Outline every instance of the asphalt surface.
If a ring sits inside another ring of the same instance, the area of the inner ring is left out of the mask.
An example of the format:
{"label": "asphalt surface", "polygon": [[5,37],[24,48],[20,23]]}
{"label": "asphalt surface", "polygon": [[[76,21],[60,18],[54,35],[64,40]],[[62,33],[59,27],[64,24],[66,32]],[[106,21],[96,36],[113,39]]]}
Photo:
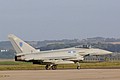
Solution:
{"label": "asphalt surface", "polygon": [[78,70],[74,69],[72,70],[24,70],[8,71],[0,71],[0,80],[120,80],[120,69],[84,69]]}

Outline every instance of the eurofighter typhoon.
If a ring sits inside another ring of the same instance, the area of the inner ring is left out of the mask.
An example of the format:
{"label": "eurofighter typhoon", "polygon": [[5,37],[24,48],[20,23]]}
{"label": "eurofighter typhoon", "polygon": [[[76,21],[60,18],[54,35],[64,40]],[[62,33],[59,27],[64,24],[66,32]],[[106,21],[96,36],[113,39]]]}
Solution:
{"label": "eurofighter typhoon", "polygon": [[34,48],[19,38],[12,34],[8,35],[9,40],[10,40],[12,45],[14,48],[16,52],[15,59],[15,61],[19,61],[32,62],[33,64],[37,64],[46,65],[45,68],[46,70],[53,69],[53,70],[57,69],[57,65],[62,64],[75,64],[77,65],[77,69],[80,69],[80,61],[83,61],[84,60],[84,56],[89,55],[100,55],[111,54],[112,52],[104,50],[99,49],[95,49],[91,48],[92,49],[87,49],[76,47],[72,48],[60,49],[56,50],[44,51],[39,51]]}

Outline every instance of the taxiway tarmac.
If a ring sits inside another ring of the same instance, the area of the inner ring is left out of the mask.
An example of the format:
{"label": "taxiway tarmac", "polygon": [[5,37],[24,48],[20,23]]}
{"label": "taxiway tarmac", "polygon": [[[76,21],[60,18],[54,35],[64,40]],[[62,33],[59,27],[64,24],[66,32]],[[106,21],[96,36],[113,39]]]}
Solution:
{"label": "taxiway tarmac", "polygon": [[120,80],[120,69],[84,69],[78,70],[74,69],[76,70],[25,70],[9,71],[0,71],[0,80]]}

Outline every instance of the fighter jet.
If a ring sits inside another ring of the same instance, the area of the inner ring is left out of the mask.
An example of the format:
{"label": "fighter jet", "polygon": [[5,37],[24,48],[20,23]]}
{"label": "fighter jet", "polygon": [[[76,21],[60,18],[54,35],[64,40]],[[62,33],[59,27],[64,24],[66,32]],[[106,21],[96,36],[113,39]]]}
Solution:
{"label": "fighter jet", "polygon": [[84,56],[92,54],[96,55],[103,54],[101,55],[107,54],[111,54],[112,52],[104,50],[96,49],[97,50],[93,49],[84,49],[77,47],[71,48],[61,49],[55,50],[43,51],[39,51],[37,50],[33,47],[19,38],[12,34],[9,34],[8,37],[11,42],[11,43],[14,48],[16,52],[15,59],[15,61],[19,61],[32,62],[33,64],[37,64],[46,65],[45,68],[47,70],[51,69],[53,70],[57,69],[57,65],[62,64],[75,64],[77,65],[77,69],[80,69],[80,61],[83,61],[84,60]]}

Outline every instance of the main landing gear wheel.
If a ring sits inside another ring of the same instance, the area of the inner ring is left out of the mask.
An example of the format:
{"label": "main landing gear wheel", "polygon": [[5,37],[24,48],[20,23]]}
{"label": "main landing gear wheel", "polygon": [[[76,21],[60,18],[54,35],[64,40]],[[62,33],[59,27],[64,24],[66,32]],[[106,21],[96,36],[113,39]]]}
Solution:
{"label": "main landing gear wheel", "polygon": [[56,70],[57,69],[57,65],[52,65],[54,64],[48,65],[48,63],[45,67],[46,70],[51,70],[49,69]]}
{"label": "main landing gear wheel", "polygon": [[53,65],[51,68],[53,69],[51,70],[56,70],[57,69],[57,65]]}

